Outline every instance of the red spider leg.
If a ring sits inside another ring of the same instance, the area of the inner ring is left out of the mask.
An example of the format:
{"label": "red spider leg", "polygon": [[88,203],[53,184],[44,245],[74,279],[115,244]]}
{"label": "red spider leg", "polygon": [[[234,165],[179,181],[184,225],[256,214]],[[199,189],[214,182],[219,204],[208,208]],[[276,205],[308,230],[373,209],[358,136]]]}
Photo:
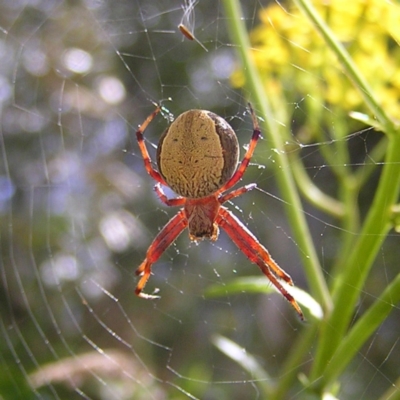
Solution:
{"label": "red spider leg", "polygon": [[272,283],[291,304],[297,312],[302,320],[304,320],[304,316],[298,304],[294,298],[280,283],[272,272],[273,271],[282,279],[292,286],[293,284],[292,279],[282,270],[270,256],[268,251],[262,246],[251,232],[228,210],[224,207],[221,207],[217,219],[218,225],[224,229],[232,240],[238,247],[249,259],[251,261],[259,266],[262,271]]}
{"label": "red spider leg", "polygon": [[[252,254],[265,261],[269,266],[282,280],[286,281],[289,285],[293,286],[293,282],[290,276],[277,265],[263,245],[259,243],[258,239],[252,233],[238,218],[225,207],[221,207],[217,219],[217,223],[221,225],[226,230],[230,230],[235,233],[235,240],[231,237],[237,245],[246,245]],[[248,252],[244,254],[248,256]],[[251,258],[250,258],[253,262],[255,261]]]}
{"label": "red spider leg", "polygon": [[157,181],[163,185],[167,185],[166,183],[158,171],[153,168],[151,163],[151,159],[144,141],[143,133],[149,124],[160,111],[162,109],[158,106],[146,119],[140,126],[136,132],[137,141],[143,158],[145,167],[150,176]]}
{"label": "red spider leg", "polygon": [[253,183],[252,183],[239,188],[235,190],[220,197],[219,198],[218,200],[220,204],[222,204],[227,201],[231,200],[231,199],[239,196],[255,188],[256,188],[257,184]]}
{"label": "red spider leg", "polygon": [[142,276],[136,287],[135,292],[137,296],[147,299],[152,299],[159,298],[159,296],[149,295],[142,292],[151,274],[151,265],[156,262],[162,254],[178,236],[187,226],[188,223],[183,210],[181,210],[168,222],[155,238],[147,251],[145,259],[136,271],[136,275],[142,275]]}
{"label": "red spider leg", "polygon": [[154,188],[155,192],[162,202],[168,206],[181,206],[185,204],[186,200],[184,197],[179,197],[171,199],[168,199],[159,183],[157,183]]}
{"label": "red spider leg", "polygon": [[253,133],[247,150],[244,157],[241,162],[237,170],[236,171],[226,184],[217,191],[217,194],[224,192],[232,187],[241,179],[249,164],[252,157],[259,138],[261,134],[258,122],[256,116],[252,107],[250,103],[248,105],[251,115],[253,122]]}

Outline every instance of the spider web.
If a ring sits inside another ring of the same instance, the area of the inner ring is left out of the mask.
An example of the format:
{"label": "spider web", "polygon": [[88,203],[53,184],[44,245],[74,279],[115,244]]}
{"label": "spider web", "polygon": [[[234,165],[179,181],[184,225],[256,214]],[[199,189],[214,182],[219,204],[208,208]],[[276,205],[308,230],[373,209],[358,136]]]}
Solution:
{"label": "spider web", "polygon": [[[292,344],[307,324],[302,324],[286,301],[278,294],[257,295],[248,291],[217,297],[206,296],[209,286],[225,287],[237,277],[262,276],[258,268],[247,260],[222,231],[217,242],[191,243],[185,231],[154,266],[146,292],[160,288],[160,301],[145,301],[133,295],[137,280],[135,272],[152,240],[176,210],[162,205],[152,190],[154,183],[146,173],[133,132],[154,109],[154,102],[162,102],[165,111],[151,123],[145,135],[153,160],[158,139],[172,117],[192,108],[208,109],[222,116],[235,128],[243,152],[251,137],[252,125],[246,106],[252,95],[233,87],[230,80],[237,67],[236,47],[229,39],[222,1],[205,0],[194,2],[133,0],[128,1],[6,0],[0,4],[0,151],[0,224],[1,309],[0,396],[5,399],[265,399],[259,382],[282,379],[278,373]],[[285,214],[286,201],[277,188],[273,149],[264,134],[242,182],[257,182],[258,188],[227,204],[292,277],[296,285],[309,291],[302,264],[301,251]],[[399,387],[399,306],[392,304],[393,311],[356,356],[342,377],[338,399],[376,399],[390,387]],[[354,168],[370,163],[379,134],[365,126],[349,132],[342,138],[316,140],[302,146],[301,158],[313,183],[334,194],[331,172],[320,152],[346,141],[352,149],[353,159],[343,168]],[[361,313],[372,302],[398,273],[399,236],[392,232],[382,246],[357,310]],[[334,219],[304,201],[304,210],[327,281],[342,229]],[[291,104],[294,145],[303,142],[296,134],[296,121],[305,118],[307,100],[322,102],[309,94]],[[249,31],[259,24],[258,12],[269,3],[252,0],[241,4]],[[377,170],[360,199],[363,213],[369,204],[380,174]],[[315,357],[313,345],[294,367],[306,375]],[[297,381],[286,398],[303,398],[305,388]],[[189,41],[177,28],[181,22],[196,38]],[[327,107],[333,122],[335,111]]]}

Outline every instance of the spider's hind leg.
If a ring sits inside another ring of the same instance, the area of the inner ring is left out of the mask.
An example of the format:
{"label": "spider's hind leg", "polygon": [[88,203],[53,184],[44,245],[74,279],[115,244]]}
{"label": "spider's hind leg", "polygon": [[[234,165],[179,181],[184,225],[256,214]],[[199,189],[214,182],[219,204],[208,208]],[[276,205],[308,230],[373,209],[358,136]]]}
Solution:
{"label": "spider's hind leg", "polygon": [[140,275],[141,277],[135,290],[136,295],[142,298],[151,299],[159,298],[159,296],[150,295],[142,292],[151,274],[151,265],[158,260],[163,253],[178,236],[188,224],[182,209],[170,220],[158,234],[148,249],[145,259],[136,271],[136,275]]}
{"label": "spider's hind leg", "polygon": [[294,298],[283,286],[279,281],[277,277],[285,281],[290,285],[293,286],[293,282],[289,275],[278,266],[274,260],[270,257],[269,253],[263,245],[259,243],[255,236],[228,210],[224,207],[221,206],[217,220],[217,223],[225,230],[228,235],[243,253],[247,256],[249,260],[258,265],[261,270],[267,277],[270,281],[289,302],[296,311],[302,320],[304,320],[304,316],[300,307]]}

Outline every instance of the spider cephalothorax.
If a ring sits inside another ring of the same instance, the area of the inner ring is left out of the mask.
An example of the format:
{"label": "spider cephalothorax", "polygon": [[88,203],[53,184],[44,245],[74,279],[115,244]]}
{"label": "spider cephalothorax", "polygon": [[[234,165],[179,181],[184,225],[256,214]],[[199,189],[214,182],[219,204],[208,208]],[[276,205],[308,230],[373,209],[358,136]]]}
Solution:
{"label": "spider cephalothorax", "polygon": [[[222,204],[256,187],[255,183],[247,185],[227,193],[242,177],[250,161],[261,132],[252,107],[248,104],[253,122],[253,134],[245,155],[238,167],[239,148],[235,132],[224,119],[211,112],[204,110],[190,110],[180,115],[161,136],[157,150],[158,171],[153,168],[143,137],[143,132],[160,110],[160,106],[145,120],[136,133],[138,142],[147,171],[157,182],[155,190],[162,202],[168,206],[182,206],[181,210],[164,226],[148,249],[145,259],[136,272],[141,278],[136,288],[136,295],[145,298],[158,298],[142,292],[151,274],[151,266],[186,227],[188,227],[190,239],[194,241],[206,238],[216,240],[218,236],[218,227],[223,228],[238,247],[253,263],[257,264],[271,282],[293,306],[303,320],[303,314],[295,299],[279,282],[280,278],[291,286],[293,283],[289,275],[284,272],[270,256],[267,250],[247,228]],[[161,185],[168,186],[180,196],[169,200],[162,190]]]}

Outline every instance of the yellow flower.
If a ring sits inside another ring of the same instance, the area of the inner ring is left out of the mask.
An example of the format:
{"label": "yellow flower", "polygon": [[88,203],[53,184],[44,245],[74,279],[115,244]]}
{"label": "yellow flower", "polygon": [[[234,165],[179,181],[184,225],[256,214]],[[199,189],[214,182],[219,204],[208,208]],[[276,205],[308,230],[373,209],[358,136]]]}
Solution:
{"label": "yellow flower", "polygon": [[[366,112],[362,97],[343,73],[340,64],[319,35],[300,11],[294,8],[285,9],[277,2],[261,10],[259,15],[260,25],[255,27],[250,36],[254,61],[258,67],[266,88],[273,87],[278,81],[284,90],[287,102],[294,102],[307,95],[316,96],[321,100],[321,107],[340,108],[345,112],[356,110]],[[400,6],[393,2],[378,0],[327,0],[323,2],[315,0],[315,7],[330,27],[338,39],[344,44],[360,71],[373,89],[378,100],[392,116],[398,119],[400,114]],[[233,84],[238,87],[244,85],[245,80],[241,71],[236,71],[232,77]]]}

